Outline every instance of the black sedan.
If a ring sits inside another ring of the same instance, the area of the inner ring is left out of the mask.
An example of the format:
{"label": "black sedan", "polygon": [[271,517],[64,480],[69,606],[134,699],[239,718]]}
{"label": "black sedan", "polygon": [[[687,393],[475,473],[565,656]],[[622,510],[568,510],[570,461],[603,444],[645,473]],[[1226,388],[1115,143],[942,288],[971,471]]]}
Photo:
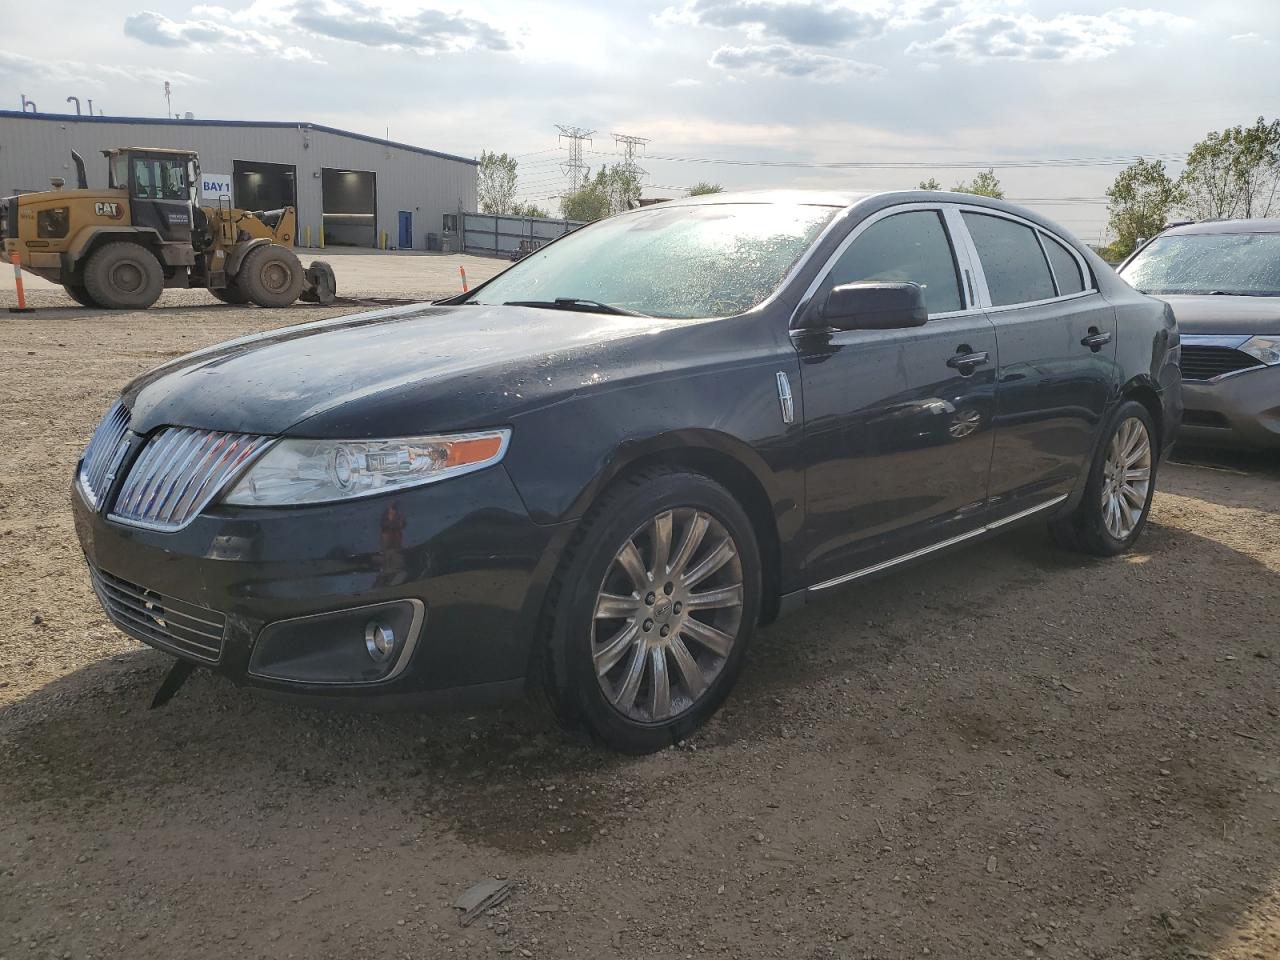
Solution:
{"label": "black sedan", "polygon": [[1064,546],[1108,556],[1129,548],[1144,529],[1159,465],[1181,418],[1177,328],[1168,307],[1131,289],[1090,251],[1050,222],[1008,203],[965,195],[911,192],[852,195],[810,193],[724,194],[644,208],[588,226],[540,250],[457,299],[302,325],[221,344],[157,368],[128,385],[88,445],[73,481],[76,526],[102,606],[123,631],[180,659],[275,692],[412,704],[476,703],[544,688],[563,722],[623,751],[653,751],[691,733],[731,691],[755,626],[832,590],[1028,521],[1046,521]]}

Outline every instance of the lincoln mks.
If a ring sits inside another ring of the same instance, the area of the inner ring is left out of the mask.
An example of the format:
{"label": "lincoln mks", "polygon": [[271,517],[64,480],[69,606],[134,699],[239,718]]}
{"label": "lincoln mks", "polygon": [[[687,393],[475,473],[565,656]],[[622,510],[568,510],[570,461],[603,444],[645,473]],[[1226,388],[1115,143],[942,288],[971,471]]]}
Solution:
{"label": "lincoln mks", "polygon": [[86,447],[72,483],[76,524],[98,599],[119,629],[178,658],[173,676],[195,665],[274,693],[411,705],[461,704],[545,691],[561,722],[623,752],[652,751],[690,734],[730,693],[756,627],[817,597],[1026,522],[1046,522],[1062,546],[1107,557],[1128,549],[1144,530],[1160,464],[1181,419],[1178,331],[1169,307],[1130,288],[1086,247],[1042,216],[1001,201],[948,193],[841,194],[778,192],[676,200],[605,219],[541,248],[483,285],[453,299],[315,322],[231,341],[167,363],[127,385]]}

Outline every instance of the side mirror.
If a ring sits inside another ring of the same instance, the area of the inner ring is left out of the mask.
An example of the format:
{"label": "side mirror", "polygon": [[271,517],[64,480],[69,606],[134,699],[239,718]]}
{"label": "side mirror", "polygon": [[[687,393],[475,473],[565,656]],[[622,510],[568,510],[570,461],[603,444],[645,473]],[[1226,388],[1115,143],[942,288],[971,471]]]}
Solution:
{"label": "side mirror", "polygon": [[838,330],[877,330],[907,328],[925,325],[928,320],[923,288],[915,282],[866,281],[837,286],[831,290],[818,313],[819,324]]}

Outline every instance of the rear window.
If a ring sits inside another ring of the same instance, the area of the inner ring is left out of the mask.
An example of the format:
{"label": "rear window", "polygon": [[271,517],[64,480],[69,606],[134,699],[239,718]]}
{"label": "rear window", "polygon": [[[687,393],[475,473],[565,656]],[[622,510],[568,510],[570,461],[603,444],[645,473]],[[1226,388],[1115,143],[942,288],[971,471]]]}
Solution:
{"label": "rear window", "polygon": [[1051,299],[1056,295],[1048,263],[1033,230],[1029,227],[1001,217],[965,212],[963,216],[977,249],[994,306],[1000,306]]}
{"label": "rear window", "polygon": [[1065,296],[1085,291],[1086,287],[1078,260],[1069,252],[1065,246],[1050,235],[1041,234],[1057,283],[1059,296]]}

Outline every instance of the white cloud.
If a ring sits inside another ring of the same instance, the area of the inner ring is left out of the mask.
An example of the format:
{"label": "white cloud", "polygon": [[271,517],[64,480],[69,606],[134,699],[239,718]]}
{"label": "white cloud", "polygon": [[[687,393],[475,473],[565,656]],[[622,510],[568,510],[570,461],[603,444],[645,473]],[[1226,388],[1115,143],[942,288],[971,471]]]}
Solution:
{"label": "white cloud", "polygon": [[386,8],[354,0],[297,0],[288,14],[291,26],[313,35],[379,49],[405,50],[426,53],[452,52],[474,49],[505,51],[512,49],[512,42],[502,30],[482,20],[425,7],[395,13]]}
{"label": "white cloud", "polygon": [[7,51],[0,51],[0,77],[27,80],[37,80],[68,86],[88,85],[97,88],[105,87],[110,82],[157,84],[167,80],[177,83],[192,84],[204,83],[202,79],[180,71],[133,65],[108,65],[64,59],[35,58]]}
{"label": "white cloud", "polygon": [[1256,32],[1247,32],[1247,33],[1232,35],[1229,39],[1233,42],[1256,45],[1269,45],[1269,40],[1262,35]]}
{"label": "white cloud", "polygon": [[884,74],[883,68],[875,65],[814,52],[785,44],[723,46],[714,51],[709,61],[710,65],[729,71],[732,75],[749,74],[795,79],[804,79],[822,82],[833,82],[853,77],[873,78]]}
{"label": "white cloud", "polygon": [[[840,46],[880,35],[889,23],[889,16],[883,12],[858,10],[846,4],[797,0],[688,0],[682,5],[665,8],[655,19],[659,24],[675,24],[742,30],[753,40],[774,39],[802,45],[824,47]],[[952,0],[929,0],[933,3],[947,4]]]}
{"label": "white cloud", "polygon": [[1045,20],[1030,14],[975,13],[951,27],[936,39],[912,43],[906,51],[933,57],[948,57],[963,61],[978,62],[995,60],[1080,62],[1101,59],[1138,42],[1135,26],[1147,31],[1160,28],[1177,29],[1193,25],[1188,18],[1158,11],[1120,8],[1100,15],[1062,14]]}
{"label": "white cloud", "polygon": [[694,78],[682,77],[671,82],[670,86],[675,87],[694,87],[702,85],[702,81]]}
{"label": "white cloud", "polygon": [[[157,12],[146,10],[125,17],[123,28],[125,35],[148,45],[165,48],[185,48],[205,52],[220,50],[273,56],[289,60],[322,62],[314,54],[302,47],[285,45],[275,34],[266,31],[237,28],[213,18],[206,18],[177,21]],[[227,14],[223,9],[201,8],[205,14]]]}

